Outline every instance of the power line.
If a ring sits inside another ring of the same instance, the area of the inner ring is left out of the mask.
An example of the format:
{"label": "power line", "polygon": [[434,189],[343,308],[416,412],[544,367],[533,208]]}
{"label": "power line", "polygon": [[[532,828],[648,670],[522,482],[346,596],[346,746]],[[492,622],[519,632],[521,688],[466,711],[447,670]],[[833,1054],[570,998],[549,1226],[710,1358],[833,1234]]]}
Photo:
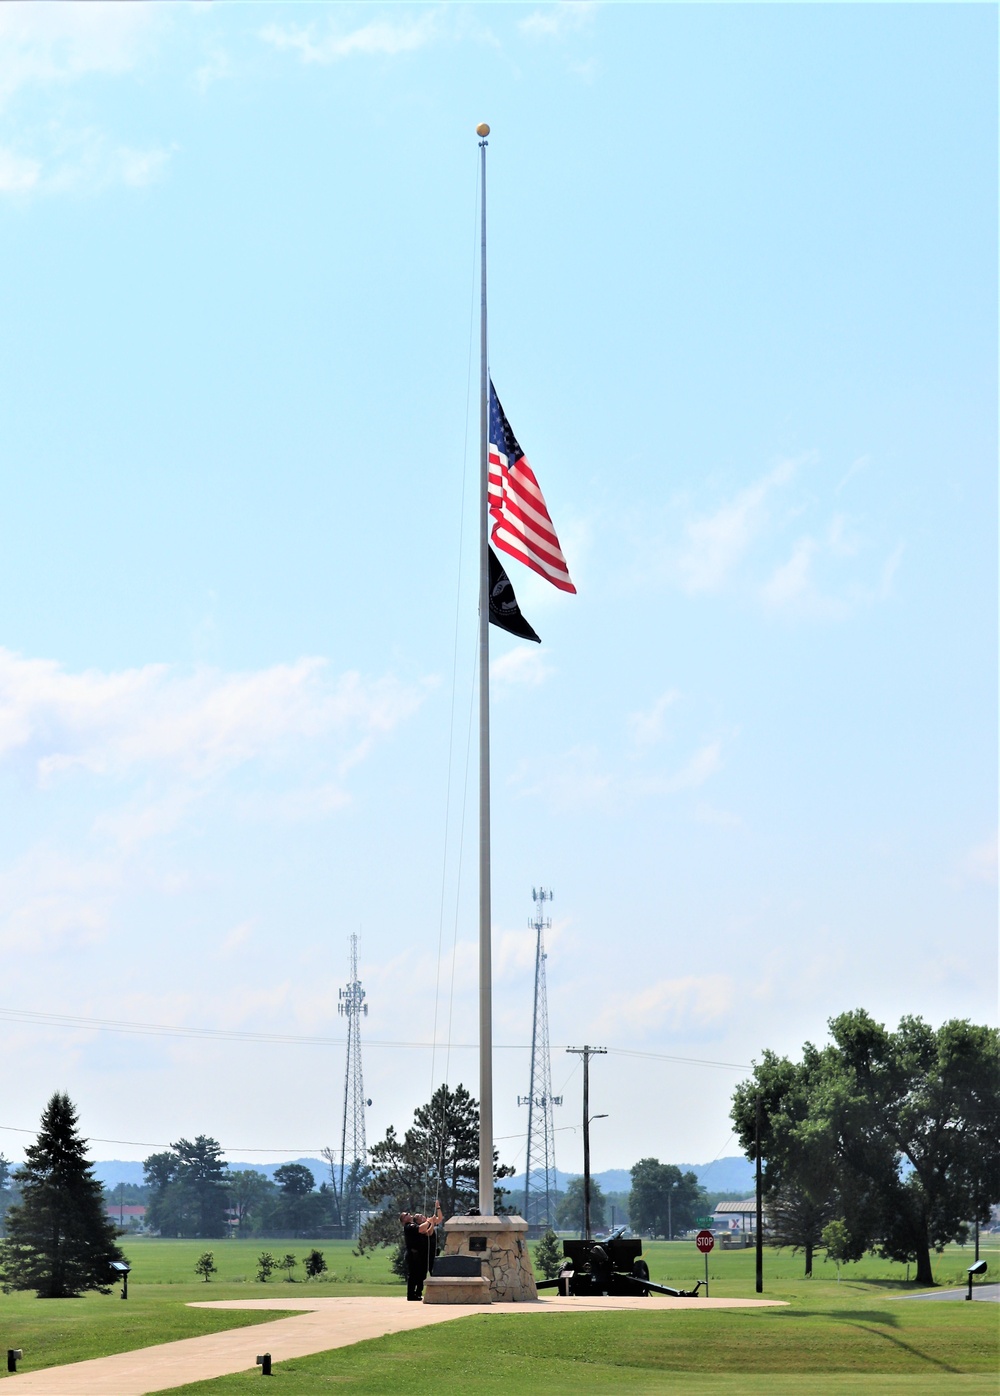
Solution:
{"label": "power line", "polygon": [[[268,1154],[295,1155],[303,1157],[319,1157],[323,1151],[317,1146],[258,1147],[219,1145],[220,1149],[226,1154]],[[87,1136],[87,1143],[104,1143],[134,1147],[156,1149],[168,1149],[174,1146],[170,1143],[159,1141],[141,1141],[105,1138],[96,1136]],[[34,1135],[38,1134],[38,1128],[18,1127],[0,1124],[0,1132],[13,1132]],[[505,1136],[497,1136],[497,1140],[523,1139],[523,1132]],[[570,1131],[575,1133],[579,1126],[556,1126],[557,1132]]]}
{"label": "power line", "polygon": [[[81,1015],[59,1014],[0,1007],[0,1019],[32,1025],[205,1040],[231,1041],[280,1045],[329,1047],[343,1049],[347,1043],[344,1037],[263,1032],[237,1029],[219,1029],[86,1017]],[[753,1070],[750,1064],[704,1059],[632,1049],[609,1047],[611,1055],[731,1070]],[[394,1049],[437,1050],[446,1045],[453,1050],[478,1050],[478,1043],[387,1040],[366,1038],[367,1046]],[[493,1043],[494,1050],[531,1052],[531,1043]],[[555,1050],[565,1050],[566,1044],[554,1044]]]}
{"label": "power line", "polygon": [[[231,1154],[247,1153],[294,1154],[301,1156],[318,1157],[320,1152],[319,1147],[305,1146],[279,1148],[273,1147],[268,1148],[220,1145],[223,1152]],[[86,1143],[103,1143],[153,1149],[168,1149],[174,1147],[171,1143],[104,1138],[96,1136],[87,1136]],[[37,1135],[39,1131],[38,1127],[30,1128],[0,1125],[0,1131]]]}

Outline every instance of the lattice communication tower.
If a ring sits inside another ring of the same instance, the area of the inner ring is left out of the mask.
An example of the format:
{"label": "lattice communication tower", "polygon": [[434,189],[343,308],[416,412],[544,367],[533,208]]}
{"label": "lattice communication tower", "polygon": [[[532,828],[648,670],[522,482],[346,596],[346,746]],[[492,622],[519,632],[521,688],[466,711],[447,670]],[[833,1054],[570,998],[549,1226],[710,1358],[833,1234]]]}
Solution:
{"label": "lattice communication tower", "polygon": [[551,920],[545,916],[545,902],[553,900],[551,890],[533,888],[532,896],[537,908],[528,923],[536,931],[536,953],[530,1084],[528,1096],[518,1096],[518,1104],[528,1106],[528,1123],[523,1217],[528,1222],[530,1234],[540,1234],[555,1224],[555,1196],[557,1185],[554,1140],[553,1106],[562,1104],[562,1096],[553,1096],[552,1091],[544,946],[543,931],[551,927]]}
{"label": "lattice communication tower", "polygon": [[366,1101],[363,1079],[360,1022],[368,1012],[365,992],[358,977],[358,936],[351,935],[351,982],[339,991],[338,1013],[347,1021],[347,1047],[342,1135],[338,1193],[342,1222],[350,1236],[358,1229],[363,1202],[361,1191],[367,1172],[365,1110],[370,1101]]}

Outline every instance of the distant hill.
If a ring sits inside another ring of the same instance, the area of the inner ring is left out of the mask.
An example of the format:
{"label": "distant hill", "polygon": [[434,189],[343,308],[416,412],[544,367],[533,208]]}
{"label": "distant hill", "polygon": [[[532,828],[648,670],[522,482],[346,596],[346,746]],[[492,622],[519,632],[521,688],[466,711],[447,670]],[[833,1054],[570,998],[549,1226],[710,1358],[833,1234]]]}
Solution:
{"label": "distant hill", "polygon": [[[143,1164],[135,1161],[106,1160],[93,1162],[95,1175],[105,1187],[112,1188],[119,1183],[142,1185],[144,1181]],[[325,1161],[313,1158],[300,1158],[293,1160],[282,1160],[267,1164],[234,1160],[227,1161],[229,1168],[234,1171],[245,1170],[259,1172],[272,1179],[275,1171],[285,1163],[292,1162],[305,1166],[313,1173],[317,1187],[322,1183],[329,1180],[329,1166]]]}
{"label": "distant hill", "polygon": [[[746,1159],[739,1155],[715,1160],[707,1164],[678,1163],[677,1167],[683,1172],[694,1172],[701,1186],[712,1192],[736,1192],[746,1194],[754,1190],[754,1166]],[[631,1176],[628,1169],[612,1169],[592,1174],[604,1192],[626,1192],[631,1190]],[[503,1186],[515,1194],[524,1189],[525,1175],[521,1174],[511,1179],[503,1179]],[[557,1189],[564,1190],[570,1178],[582,1176],[557,1170]]]}
{"label": "distant hill", "polygon": [[[754,1188],[754,1168],[748,1160],[740,1156],[731,1156],[703,1164],[681,1163],[677,1165],[682,1172],[693,1171],[704,1189],[714,1192],[731,1192],[749,1195]],[[121,1182],[141,1185],[144,1181],[142,1163],[134,1161],[108,1160],[94,1162],[95,1175],[108,1188]],[[302,1158],[294,1160],[282,1160],[267,1164],[229,1160],[231,1170],[251,1170],[272,1178],[276,1169],[286,1162],[300,1163],[311,1170],[318,1186],[329,1178],[329,1167],[325,1161],[313,1158]],[[631,1188],[630,1172],[626,1169],[609,1169],[592,1175],[604,1192],[628,1192]],[[523,1192],[525,1178],[523,1174],[502,1182],[511,1193]],[[571,1178],[581,1176],[557,1170],[557,1188],[564,1191]]]}

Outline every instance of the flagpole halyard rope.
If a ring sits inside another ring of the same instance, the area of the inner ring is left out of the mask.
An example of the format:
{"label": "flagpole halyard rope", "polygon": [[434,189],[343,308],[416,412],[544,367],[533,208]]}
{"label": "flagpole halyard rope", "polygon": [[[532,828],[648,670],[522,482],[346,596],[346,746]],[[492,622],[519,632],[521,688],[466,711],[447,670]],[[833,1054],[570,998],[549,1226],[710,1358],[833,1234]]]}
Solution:
{"label": "flagpole halyard rope", "polygon": [[[468,470],[468,441],[471,398],[472,358],[475,313],[476,217],[474,212],[474,228],[472,262],[471,268],[473,291],[470,303],[465,419],[462,441],[458,555],[457,563],[447,770],[441,877],[432,1041],[435,1045],[431,1055],[429,1100],[433,1099],[436,1086],[436,1051],[443,949],[443,934],[451,826],[451,802],[455,729],[455,720],[464,546],[466,492]],[[452,1027],[452,1001],[454,989],[454,952],[453,948],[446,1053],[445,1085],[449,1083],[450,1043]],[[464,839],[465,800],[468,772],[468,745],[467,741],[465,776],[463,782],[462,828],[460,832],[457,876],[459,887],[461,880],[461,852]],[[429,1196],[430,1158],[424,1179],[423,1205],[426,1212]],[[479,166],[477,161],[474,209],[478,213],[479,195]]]}

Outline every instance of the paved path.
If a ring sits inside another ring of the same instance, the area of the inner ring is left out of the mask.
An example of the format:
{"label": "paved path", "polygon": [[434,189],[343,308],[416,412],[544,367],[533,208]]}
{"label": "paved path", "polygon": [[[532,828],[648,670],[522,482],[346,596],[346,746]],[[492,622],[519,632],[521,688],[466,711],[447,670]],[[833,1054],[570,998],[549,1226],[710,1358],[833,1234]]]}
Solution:
{"label": "paved path", "polygon": [[21,1392],[43,1393],[47,1396],[142,1396],[252,1368],[256,1355],[271,1352],[273,1363],[349,1345],[376,1337],[458,1319],[471,1313],[536,1313],[636,1309],[697,1309],[770,1306],[780,1301],[725,1299],[612,1298],[542,1299],[534,1303],[488,1306],[457,1306],[408,1303],[405,1299],[373,1297],[236,1300],[200,1303],[192,1306],[225,1309],[292,1310],[290,1316],[252,1327],[219,1332],[116,1355],[8,1377],[2,1389],[4,1396]]}
{"label": "paved path", "polygon": [[[910,1300],[965,1300],[969,1289],[965,1286],[960,1288],[927,1291],[922,1293],[898,1296],[897,1297]],[[974,1284],[972,1294],[973,1300],[992,1302],[1000,1302],[1000,1283]]]}

